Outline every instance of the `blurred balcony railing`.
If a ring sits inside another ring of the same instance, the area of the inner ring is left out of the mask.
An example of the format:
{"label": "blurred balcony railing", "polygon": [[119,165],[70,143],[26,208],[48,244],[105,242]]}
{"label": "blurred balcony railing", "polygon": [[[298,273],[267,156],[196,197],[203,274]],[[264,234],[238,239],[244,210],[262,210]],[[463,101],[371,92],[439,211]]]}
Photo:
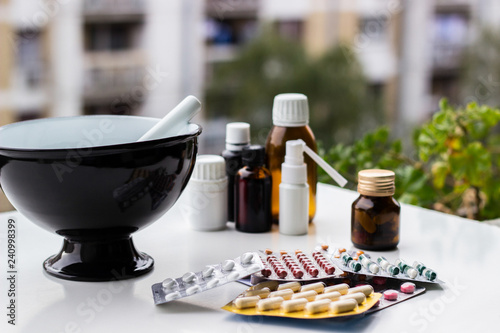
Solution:
{"label": "blurred balcony railing", "polygon": [[136,19],[143,16],[145,12],[145,0],[86,0],[84,3],[83,11],[87,21],[113,21],[119,18],[121,20],[128,18],[132,19]]}
{"label": "blurred balcony railing", "polygon": [[133,94],[135,90],[139,90],[143,91],[144,79],[146,72],[146,58],[144,53],[138,49],[133,51],[85,53],[84,88],[84,97],[86,101],[95,100],[107,100],[119,97],[124,94]]}

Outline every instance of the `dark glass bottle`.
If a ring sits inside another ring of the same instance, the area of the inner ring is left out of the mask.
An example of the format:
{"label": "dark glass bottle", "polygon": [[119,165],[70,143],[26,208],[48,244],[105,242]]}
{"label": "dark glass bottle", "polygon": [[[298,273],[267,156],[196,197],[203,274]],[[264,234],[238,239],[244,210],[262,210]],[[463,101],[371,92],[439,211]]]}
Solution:
{"label": "dark glass bottle", "polygon": [[226,174],[228,178],[228,198],[227,209],[228,221],[233,222],[235,221],[235,178],[238,171],[243,167],[242,158],[242,149],[250,144],[250,126],[248,123],[238,122],[235,122],[226,124],[226,150],[222,151],[222,156],[225,160],[226,164]]}
{"label": "dark glass bottle", "polygon": [[394,248],[398,245],[399,241],[400,217],[400,205],[393,197],[395,186],[394,187],[395,176],[394,172],[388,170],[374,169],[360,171],[358,175],[358,191],[361,195],[352,203],[351,228],[351,239],[354,245],[360,249],[373,250],[386,250]]}
{"label": "dark glass bottle", "polygon": [[245,166],[238,171],[235,181],[235,215],[236,229],[243,232],[256,233],[270,231],[272,226],[271,201],[272,178],[269,170],[265,168],[265,147],[257,145],[252,145],[243,149],[242,154],[242,161]]}

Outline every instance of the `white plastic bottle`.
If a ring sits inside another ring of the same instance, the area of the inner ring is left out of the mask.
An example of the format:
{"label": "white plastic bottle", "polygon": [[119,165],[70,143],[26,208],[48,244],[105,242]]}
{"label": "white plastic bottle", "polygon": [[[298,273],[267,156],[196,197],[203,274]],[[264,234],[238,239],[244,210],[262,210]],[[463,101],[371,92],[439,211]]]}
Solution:
{"label": "white plastic bottle", "polygon": [[281,234],[292,235],[302,235],[307,234],[309,221],[309,186],[307,182],[307,166],[304,162],[304,142],[301,140],[291,140],[286,142],[286,151],[284,163],[282,165],[281,182],[279,186],[279,230]]}

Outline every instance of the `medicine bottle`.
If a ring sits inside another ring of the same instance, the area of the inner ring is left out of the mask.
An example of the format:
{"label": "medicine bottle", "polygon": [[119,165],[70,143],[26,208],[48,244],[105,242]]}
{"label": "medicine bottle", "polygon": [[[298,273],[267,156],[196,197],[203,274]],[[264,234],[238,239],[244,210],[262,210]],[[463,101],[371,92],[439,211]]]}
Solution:
{"label": "medicine bottle", "polygon": [[[279,222],[279,186],[281,182],[281,167],[284,160],[286,149],[286,142],[290,140],[302,139],[308,147],[317,153],[317,147],[314,135],[311,129],[308,125],[309,121],[309,114],[308,101],[306,96],[302,94],[288,93],[275,96],[273,107],[273,125],[267,138],[266,144],[267,162],[267,166],[272,176],[272,216],[275,223]],[[307,155],[305,161],[307,168],[307,182],[309,186],[309,223],[314,218],[316,210],[316,199],[317,167],[313,160]]]}
{"label": "medicine bottle", "polygon": [[235,221],[234,213],[235,205],[234,195],[235,191],[235,178],[237,173],[242,167],[242,149],[250,144],[250,126],[248,123],[240,122],[234,122],[226,124],[226,148],[222,153],[222,157],[224,157],[226,164],[226,175],[228,178],[228,192],[227,213],[228,221],[233,222]]}
{"label": "medicine bottle", "polygon": [[358,191],[361,195],[352,203],[351,226],[351,239],[353,244],[360,249],[375,250],[386,250],[394,248],[398,245],[399,241],[400,217],[400,205],[393,197],[395,190],[395,176],[394,171],[378,169],[361,170],[358,174]]}
{"label": "medicine bottle", "polygon": [[239,170],[236,176],[235,195],[235,223],[236,229],[243,232],[256,233],[270,231],[272,226],[271,203],[271,196],[272,180],[270,172],[265,166],[265,147],[258,145],[251,145],[244,148],[242,152],[242,159],[244,167]]}

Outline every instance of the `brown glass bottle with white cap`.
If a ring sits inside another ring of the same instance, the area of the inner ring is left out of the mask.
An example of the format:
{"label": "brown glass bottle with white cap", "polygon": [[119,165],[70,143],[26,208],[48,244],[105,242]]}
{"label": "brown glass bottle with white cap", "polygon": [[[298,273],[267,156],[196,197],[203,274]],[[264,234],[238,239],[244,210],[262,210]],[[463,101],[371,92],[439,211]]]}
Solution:
{"label": "brown glass bottle with white cap", "polygon": [[352,203],[351,226],[351,239],[353,244],[360,249],[373,250],[388,250],[396,247],[399,243],[400,217],[400,205],[393,197],[395,190],[395,175],[393,171],[380,169],[361,170],[358,174],[358,191],[361,195]]}

